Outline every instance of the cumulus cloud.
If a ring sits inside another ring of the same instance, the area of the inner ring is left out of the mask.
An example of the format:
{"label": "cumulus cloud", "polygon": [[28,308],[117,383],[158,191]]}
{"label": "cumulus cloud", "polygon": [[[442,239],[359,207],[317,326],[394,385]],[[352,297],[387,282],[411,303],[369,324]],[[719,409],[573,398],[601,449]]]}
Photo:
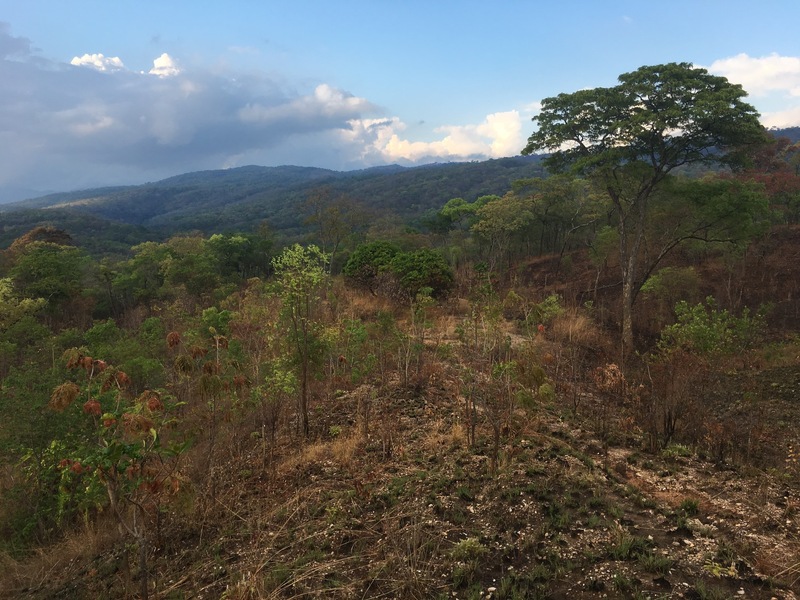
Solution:
{"label": "cumulus cloud", "polygon": [[784,92],[794,96],[800,96],[800,57],[782,56],[774,53],[765,57],[755,58],[743,53],[735,56],[714,61],[707,70],[724,76],[731,81],[742,85],[747,92],[754,96],[762,96],[772,92]]}
{"label": "cumulus cloud", "polygon": [[436,160],[464,160],[515,155],[524,144],[521,119],[517,111],[495,112],[476,124],[446,126],[434,130],[428,141],[416,141],[400,118],[387,116],[384,110],[368,99],[324,82],[299,92],[292,84],[254,71],[233,71],[216,65],[212,68],[184,67],[179,60],[165,53],[154,59],[152,70],[142,72],[126,68],[122,58],[100,53],[77,55],[68,63],[49,60],[37,55],[28,39],[11,36],[8,27],[0,23],[0,81],[4,82],[0,102],[0,146],[15,149],[0,162],[0,188],[22,187],[61,190],[99,185],[151,181],[181,172],[256,164],[297,164],[342,169],[359,168],[392,162],[411,164]]}
{"label": "cumulus cloud", "polygon": [[489,114],[482,123],[470,125],[459,125],[439,127],[433,131],[440,135],[439,139],[427,142],[404,139],[401,134],[407,127],[397,119],[387,120],[374,120],[351,124],[353,132],[360,135],[376,154],[388,161],[415,162],[432,159],[455,160],[465,160],[475,158],[496,158],[517,155],[524,144],[521,117],[517,110]]}
{"label": "cumulus cloud", "polygon": [[239,111],[239,116],[243,122],[262,125],[290,121],[296,121],[300,124],[310,125],[316,121],[322,120],[342,123],[356,115],[375,111],[376,107],[365,99],[356,97],[344,91],[336,89],[327,84],[321,84],[316,87],[312,94],[296,98],[288,102],[276,105],[259,101],[250,103]]}
{"label": "cumulus cloud", "polygon": [[761,116],[761,121],[766,128],[783,128],[796,127],[800,121],[800,106],[785,110],[764,112]]}
{"label": "cumulus cloud", "polygon": [[0,164],[0,187],[36,187],[59,190],[109,183],[131,183],[155,179],[186,171],[254,163],[269,164],[320,164],[320,155],[333,169],[354,166],[360,155],[357,138],[347,139],[350,122],[381,114],[380,109],[367,100],[325,83],[300,93],[282,82],[258,73],[226,72],[221,69],[184,69],[175,58],[165,53],[155,59],[150,72],[137,72],[126,68],[122,59],[100,53],[77,55],[67,64],[38,57],[27,39],[12,36],[7,25],[0,24],[0,81],[4,81],[0,102],[0,145],[16,150]]}
{"label": "cumulus cloud", "polygon": [[[710,72],[724,76],[732,82],[740,84],[762,106],[762,123],[768,127],[783,127],[796,126],[800,121],[800,57],[782,56],[775,53],[762,57],[753,57],[743,53],[715,61],[707,68]],[[794,99],[795,107],[785,108],[786,98]],[[782,109],[771,109],[780,105]]]}
{"label": "cumulus cloud", "polygon": [[180,74],[181,70],[174,59],[168,53],[164,53],[153,61],[154,65],[149,74],[158,76],[159,77],[171,77]]}
{"label": "cumulus cloud", "polygon": [[118,57],[107,57],[100,53],[95,54],[85,54],[80,57],[74,57],[70,63],[74,66],[84,66],[93,68],[99,71],[112,71],[124,69],[123,61]]}

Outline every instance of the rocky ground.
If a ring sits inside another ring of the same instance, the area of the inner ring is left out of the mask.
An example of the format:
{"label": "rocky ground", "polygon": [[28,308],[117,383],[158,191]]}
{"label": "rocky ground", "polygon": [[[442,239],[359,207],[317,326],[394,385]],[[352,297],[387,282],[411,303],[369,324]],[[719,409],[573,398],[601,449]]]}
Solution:
{"label": "rocky ground", "polygon": [[[700,460],[690,449],[676,445],[655,455],[641,451],[636,444],[608,445],[599,442],[588,418],[573,417],[554,404],[515,409],[501,433],[496,458],[491,429],[480,414],[473,444],[465,420],[459,380],[442,372],[423,389],[396,385],[377,392],[366,388],[334,398],[314,417],[328,435],[313,444],[286,439],[266,457],[257,441],[230,455],[216,471],[213,500],[206,490],[183,490],[160,518],[150,559],[152,598],[604,598],[792,599],[800,589],[800,496],[795,482],[784,474]],[[16,565],[17,577],[5,588],[9,598],[108,598],[135,597],[137,573],[124,545],[95,531],[82,550],[42,559],[37,577]],[[371,397],[372,412],[365,432],[354,413]],[[587,396],[583,405],[588,415],[595,399]]]}

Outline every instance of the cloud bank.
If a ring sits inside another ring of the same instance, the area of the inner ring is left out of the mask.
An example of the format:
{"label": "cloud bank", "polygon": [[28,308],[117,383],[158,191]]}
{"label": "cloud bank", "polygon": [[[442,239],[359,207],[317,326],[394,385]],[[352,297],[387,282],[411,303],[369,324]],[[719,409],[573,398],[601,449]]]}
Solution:
{"label": "cloud bank", "polygon": [[[166,52],[154,57],[150,70],[138,71],[128,68],[123,57],[98,52],[77,53],[66,63],[39,57],[31,40],[12,35],[8,24],[0,22],[0,143],[7,151],[0,165],[0,201],[12,199],[3,189],[65,190],[94,186],[152,181],[182,172],[255,164],[268,165],[292,164],[350,170],[389,163],[411,165],[435,161],[477,160],[518,155],[531,128],[529,117],[541,108],[534,100],[516,110],[501,110],[485,116],[471,124],[453,123],[422,131],[422,126],[411,127],[371,100],[323,81],[309,85],[252,71],[237,71],[229,67],[188,65]],[[775,55],[757,58],[742,54],[714,62],[708,69],[743,85],[758,103],[767,126],[788,126],[800,123],[800,58]]]}
{"label": "cloud bank", "polygon": [[0,23],[0,80],[4,81],[0,102],[0,144],[12,150],[0,165],[0,187],[64,190],[97,185],[148,181],[186,171],[231,167],[246,164],[295,164],[345,169],[397,162],[408,164],[434,160],[459,160],[515,155],[523,145],[521,116],[515,111],[494,113],[477,125],[454,125],[437,128],[433,140],[423,142],[404,139],[405,124],[371,101],[325,83],[301,92],[262,74],[185,67],[167,52],[153,59],[153,67],[145,73],[128,69],[121,57],[96,52],[75,55],[68,64],[37,57],[30,39],[12,36],[8,25]]}

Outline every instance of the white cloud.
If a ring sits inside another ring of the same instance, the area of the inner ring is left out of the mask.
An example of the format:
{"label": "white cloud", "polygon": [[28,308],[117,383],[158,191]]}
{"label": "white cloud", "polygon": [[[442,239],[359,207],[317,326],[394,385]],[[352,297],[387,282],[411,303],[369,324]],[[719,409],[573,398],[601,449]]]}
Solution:
{"label": "white cloud", "polygon": [[761,117],[761,121],[764,126],[770,128],[782,128],[797,127],[800,122],[800,106],[796,106],[796,107],[781,111],[767,112],[763,113]]}
{"label": "white cloud", "polygon": [[93,68],[99,71],[117,71],[125,68],[122,60],[118,57],[107,57],[100,53],[94,54],[85,54],[81,57],[75,56],[70,63],[75,66],[84,66]]}
{"label": "white cloud", "polygon": [[[348,140],[349,123],[381,115],[381,110],[366,99],[324,83],[298,95],[291,83],[256,71],[235,71],[222,64],[183,70],[174,57],[164,53],[154,61],[152,72],[128,70],[119,58],[97,55],[76,56],[72,66],[38,57],[29,41],[13,37],[0,22],[0,79],[3,83],[0,106],[0,146],[16,148],[12,156],[0,165],[0,186],[62,189],[152,180],[178,173],[241,164],[296,164],[342,168],[364,168],[362,136],[351,134]],[[382,164],[383,158],[372,150],[373,164]]]}
{"label": "white cloud", "polygon": [[181,70],[175,60],[168,53],[164,53],[153,61],[154,66],[149,72],[149,74],[164,78],[174,76],[180,74]]}
{"label": "white cloud", "polygon": [[735,56],[714,61],[708,68],[710,72],[724,76],[731,81],[742,85],[747,92],[754,96],[764,96],[774,92],[783,92],[793,96],[800,96],[800,57],[782,56],[775,53],[758,58],[742,53]]}
{"label": "white cloud", "polygon": [[541,101],[536,101],[526,105],[522,108],[523,112],[527,115],[533,115],[537,114],[541,111],[542,107]]}
{"label": "white cloud", "polygon": [[739,84],[756,100],[761,116],[761,122],[767,127],[783,128],[797,126],[800,122],[800,57],[782,56],[775,53],[761,57],[753,57],[742,53],[737,55],[715,61],[707,68],[712,73],[724,76],[732,82]]}
{"label": "white cloud", "polygon": [[522,123],[518,111],[506,111],[488,115],[485,122],[476,128],[477,133],[486,139],[491,140],[490,145],[491,151],[489,155],[495,158],[518,155],[524,145],[524,138],[522,132]]}
{"label": "white cloud", "polygon": [[390,162],[399,161],[415,162],[432,159],[459,160],[478,158],[497,158],[518,155],[524,144],[522,121],[517,110],[489,114],[481,124],[454,125],[437,128],[434,132],[441,135],[440,139],[427,142],[404,139],[400,134],[407,128],[399,119],[352,122],[350,136],[361,137],[371,148],[374,152]]}
{"label": "white cloud", "polygon": [[240,118],[243,122],[268,124],[287,120],[316,119],[323,117],[348,120],[365,112],[371,112],[375,110],[374,106],[365,99],[357,97],[326,84],[322,84],[317,86],[311,95],[298,97],[290,102],[278,105],[257,102],[248,104],[239,111]]}
{"label": "white cloud", "polygon": [[110,129],[114,126],[115,122],[113,118],[103,113],[102,109],[94,110],[89,108],[82,110],[70,110],[55,114],[54,118],[63,122],[68,131],[78,137],[85,137],[95,135]]}
{"label": "white cloud", "polygon": [[183,69],[170,54],[161,54],[149,72],[127,69],[120,58],[96,54],[77,56],[67,65],[36,56],[31,41],[14,37],[0,23],[0,81],[4,82],[0,102],[0,146],[15,148],[8,160],[0,163],[0,186],[66,190],[81,187],[153,180],[183,172],[245,164],[293,164],[349,169],[396,162],[412,164],[437,160],[466,160],[517,155],[524,144],[520,114],[516,111],[496,112],[473,124],[456,124],[428,131],[429,137],[421,138],[422,122],[409,127],[399,117],[386,117],[383,110],[369,100],[324,82],[300,94],[292,82],[254,70],[233,70],[225,64]]}

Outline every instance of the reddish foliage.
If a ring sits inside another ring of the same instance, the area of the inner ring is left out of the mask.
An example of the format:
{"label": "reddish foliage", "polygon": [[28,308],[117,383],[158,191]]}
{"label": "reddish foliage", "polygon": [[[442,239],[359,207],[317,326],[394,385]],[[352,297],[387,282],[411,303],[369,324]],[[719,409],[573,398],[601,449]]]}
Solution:
{"label": "reddish foliage", "polygon": [[173,348],[181,344],[181,337],[179,333],[175,331],[171,331],[167,336],[166,340],[169,348]]}
{"label": "reddish foliage", "polygon": [[96,399],[91,399],[84,403],[83,408],[84,413],[96,416],[100,416],[102,413],[101,405]]}
{"label": "reddish foliage", "polygon": [[55,388],[51,396],[49,406],[56,411],[62,411],[68,407],[78,396],[80,392],[80,388],[73,382],[67,382]]}
{"label": "reddish foliage", "polygon": [[163,410],[164,406],[163,403],[158,395],[153,395],[148,398],[146,405],[148,409],[152,412]]}
{"label": "reddish foliage", "polygon": [[204,373],[209,374],[215,374],[219,372],[219,367],[214,361],[208,361],[204,363],[202,368]]}
{"label": "reddish foliage", "polygon": [[74,369],[80,364],[83,357],[77,350],[72,350],[74,351],[69,351],[66,366],[69,369]]}
{"label": "reddish foliage", "polygon": [[149,432],[154,426],[154,422],[146,416],[132,413],[124,413],[122,416],[123,426],[128,433],[133,434],[139,434]]}
{"label": "reddish foliage", "polygon": [[130,385],[131,381],[128,375],[122,371],[118,371],[115,375],[115,379],[119,387],[123,388]]}

